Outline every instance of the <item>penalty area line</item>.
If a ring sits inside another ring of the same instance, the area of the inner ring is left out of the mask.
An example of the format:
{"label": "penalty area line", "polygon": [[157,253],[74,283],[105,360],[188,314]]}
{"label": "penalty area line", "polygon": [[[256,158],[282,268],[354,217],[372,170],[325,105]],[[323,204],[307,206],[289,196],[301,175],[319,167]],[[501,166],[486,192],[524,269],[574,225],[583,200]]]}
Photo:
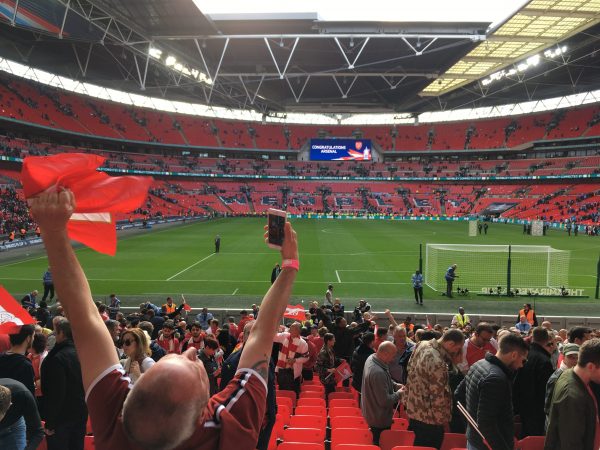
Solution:
{"label": "penalty area line", "polygon": [[204,261],[215,255],[215,253],[213,253],[187,267],[179,272],[168,278],[164,281],[170,281],[174,278],[192,268]]}
{"label": "penalty area line", "polygon": [[234,295],[238,292],[239,288],[238,289],[237,287],[231,295],[233,296]]}

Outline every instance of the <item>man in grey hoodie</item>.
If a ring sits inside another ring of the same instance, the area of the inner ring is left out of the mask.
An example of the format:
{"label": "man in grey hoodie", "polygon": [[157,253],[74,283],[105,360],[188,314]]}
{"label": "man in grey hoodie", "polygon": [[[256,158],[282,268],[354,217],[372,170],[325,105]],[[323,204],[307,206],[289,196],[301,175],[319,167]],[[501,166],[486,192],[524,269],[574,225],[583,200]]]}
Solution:
{"label": "man in grey hoodie", "polygon": [[372,432],[374,445],[379,445],[379,439],[383,430],[390,429],[393,422],[394,406],[400,399],[404,386],[393,381],[389,371],[389,363],[393,360],[396,355],[396,346],[391,342],[383,342],[379,347],[376,353],[367,358],[364,368],[361,393],[362,393],[361,404],[362,413],[366,420]]}

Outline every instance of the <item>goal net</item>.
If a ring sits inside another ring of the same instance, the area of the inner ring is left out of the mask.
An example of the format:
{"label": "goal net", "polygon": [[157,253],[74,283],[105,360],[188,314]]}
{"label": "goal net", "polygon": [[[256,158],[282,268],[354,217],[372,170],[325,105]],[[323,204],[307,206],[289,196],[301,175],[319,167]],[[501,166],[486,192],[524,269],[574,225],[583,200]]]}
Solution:
{"label": "goal net", "polygon": [[[453,289],[460,287],[469,291],[488,292],[491,287],[496,291],[500,285],[504,294],[507,290],[509,245],[432,244],[426,244],[425,284],[434,290],[444,292],[446,288],[445,273],[452,264],[457,264],[456,274],[458,278],[454,281]],[[555,288],[568,287],[570,251],[555,249],[549,246],[512,245],[510,255],[511,289],[524,293],[529,289]]]}

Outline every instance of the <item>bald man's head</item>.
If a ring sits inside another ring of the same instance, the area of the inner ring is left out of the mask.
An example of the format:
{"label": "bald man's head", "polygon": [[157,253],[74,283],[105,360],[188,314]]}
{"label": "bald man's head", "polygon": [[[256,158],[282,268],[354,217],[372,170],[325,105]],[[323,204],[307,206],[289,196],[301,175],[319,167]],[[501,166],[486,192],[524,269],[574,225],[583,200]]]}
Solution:
{"label": "bald man's head", "polygon": [[[195,348],[192,347],[181,355],[168,355],[163,358],[142,376],[136,383],[127,397],[123,409],[123,426],[128,438],[143,448],[153,450],[169,450],[178,446],[191,437],[202,417],[202,413],[210,398],[208,378],[203,365],[197,358]],[[149,426],[148,417],[152,417],[161,426]],[[185,385],[187,389],[178,389]],[[174,385],[173,380],[178,380]],[[177,434],[172,432],[178,430]]]}
{"label": "bald man's head", "polygon": [[377,352],[377,358],[383,362],[388,364],[393,360],[396,355],[397,351],[396,347],[393,342],[385,341],[379,345]]}

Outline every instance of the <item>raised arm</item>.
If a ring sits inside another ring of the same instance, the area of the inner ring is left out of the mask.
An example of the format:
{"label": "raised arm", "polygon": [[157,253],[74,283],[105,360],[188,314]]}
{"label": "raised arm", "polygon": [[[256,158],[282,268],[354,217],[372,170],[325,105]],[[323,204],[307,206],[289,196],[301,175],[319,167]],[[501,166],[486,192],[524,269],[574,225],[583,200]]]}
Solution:
{"label": "raised arm", "polygon": [[386,309],[384,313],[388,319],[390,323],[391,324],[395,327],[399,326],[398,325],[389,309]]}
{"label": "raised arm", "polygon": [[[244,346],[238,368],[250,368],[256,371],[266,380],[268,376],[269,361],[273,342],[277,329],[290,298],[294,281],[298,271],[290,267],[282,267],[282,271],[266,294],[260,306],[260,313]],[[290,223],[286,221],[285,228],[285,236],[281,251],[282,260],[298,260],[298,254],[296,234]]]}
{"label": "raised arm", "polygon": [[58,193],[43,194],[31,200],[31,212],[35,220],[39,225],[50,265],[53,269],[54,284],[65,313],[71,324],[75,344],[80,361],[84,387],[86,391],[93,381],[106,369],[119,363],[111,337],[94,303],[88,282],[71,246],[67,233],[67,223],[75,209],[75,199],[72,191],[64,190]]}

